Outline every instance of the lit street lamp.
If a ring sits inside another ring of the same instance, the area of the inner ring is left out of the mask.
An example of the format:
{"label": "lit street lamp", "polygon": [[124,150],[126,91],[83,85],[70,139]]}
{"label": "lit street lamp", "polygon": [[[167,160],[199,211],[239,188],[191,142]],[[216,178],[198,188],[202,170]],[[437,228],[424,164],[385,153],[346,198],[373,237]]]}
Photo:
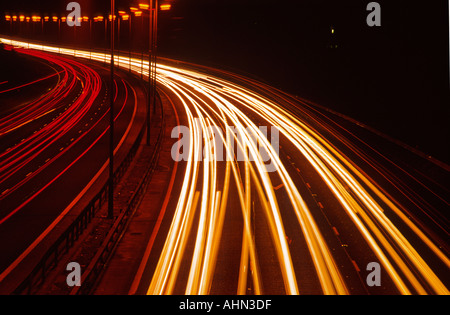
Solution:
{"label": "lit street lamp", "polygon": [[149,0],[149,4],[139,4],[139,8],[149,12],[149,68],[148,91],[148,97],[147,120],[147,145],[150,145],[150,111],[151,103],[153,106],[153,114],[155,111],[155,102],[156,86],[156,46],[156,38],[157,16],[158,0]]}
{"label": "lit street lamp", "polygon": [[[133,14],[134,12],[135,17],[141,17],[141,26],[140,31],[142,31],[144,30],[144,26],[143,19],[142,13],[144,13],[137,8],[135,7],[130,7],[130,10]],[[140,45],[141,55],[141,70],[140,74],[142,80],[143,77],[143,61],[144,49],[144,45]]]}
{"label": "lit street lamp", "polygon": [[114,27],[115,14],[115,0],[111,0],[111,14],[110,18],[111,22],[111,60],[110,64],[111,68],[110,87],[110,140],[109,150],[110,148],[109,157],[109,178],[108,201],[108,218],[113,219],[114,217],[114,207],[113,203],[114,195],[114,135],[114,98],[115,94],[114,91],[114,33],[115,25]]}

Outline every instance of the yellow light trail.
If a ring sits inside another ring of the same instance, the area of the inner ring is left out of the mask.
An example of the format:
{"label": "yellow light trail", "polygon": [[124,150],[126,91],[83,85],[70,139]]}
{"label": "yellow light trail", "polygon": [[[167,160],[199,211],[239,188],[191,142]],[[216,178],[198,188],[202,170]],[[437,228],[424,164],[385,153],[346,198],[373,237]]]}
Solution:
{"label": "yellow light trail", "polygon": [[[302,287],[302,279],[298,279],[284,229],[283,212],[289,209],[280,209],[272,179],[277,176],[285,189],[306,243],[324,294],[349,294],[347,285],[319,228],[309,208],[303,199],[290,174],[270,142],[247,113],[251,112],[271,126],[276,126],[280,133],[317,173],[342,206],[343,213],[351,219],[398,289],[401,294],[449,294],[449,291],[424,259],[385,214],[385,209],[389,209],[413,231],[445,265],[450,268],[450,261],[446,254],[404,214],[397,202],[389,198],[362,172],[357,169],[347,157],[310,126],[272,100],[244,87],[223,79],[195,71],[158,63],[157,83],[171,91],[173,96],[182,104],[188,118],[190,145],[184,178],[178,201],[165,242],[147,292],[149,294],[172,294],[176,287],[181,266],[186,259],[190,260],[185,288],[185,294],[209,294],[212,285],[218,256],[218,251],[225,226],[225,215],[232,185],[237,192],[243,224],[239,278],[236,294],[244,294],[247,286],[247,274],[251,275],[255,294],[265,294],[262,280],[252,224],[251,202],[258,199],[269,228],[287,294],[300,294]],[[109,57],[105,54],[40,45],[0,39],[7,44],[58,53],[69,54],[108,63]],[[116,63],[139,74],[143,65],[143,75],[148,76],[149,63],[135,58],[116,56]],[[218,167],[219,144],[224,146],[226,155],[225,170]],[[276,170],[274,174],[267,173],[267,159],[261,156],[261,146],[268,155]],[[194,250],[188,253],[187,244],[190,236],[194,236]],[[225,135],[210,132],[213,126],[218,126],[225,130]],[[234,143],[246,159],[238,162]],[[225,179],[219,185],[219,177]]]}

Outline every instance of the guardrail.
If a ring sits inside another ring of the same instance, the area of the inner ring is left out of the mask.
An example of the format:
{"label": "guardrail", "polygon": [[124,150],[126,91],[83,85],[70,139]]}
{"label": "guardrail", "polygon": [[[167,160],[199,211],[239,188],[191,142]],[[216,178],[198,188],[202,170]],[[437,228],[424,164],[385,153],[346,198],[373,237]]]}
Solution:
{"label": "guardrail", "polygon": [[70,294],[73,295],[88,294],[95,286],[95,284],[112,254],[119,241],[123,235],[129,222],[128,218],[131,218],[140,202],[142,196],[154,170],[158,159],[163,133],[165,123],[162,108],[162,104],[159,93],[158,96],[161,107],[162,119],[160,132],[156,141],[156,144],[150,161],[150,165],[141,179],[136,190],[130,199],[127,208],[120,215],[114,224],[101,246],[83,274],[81,280],[82,286],[74,287]]}
{"label": "guardrail", "polygon": [[[15,289],[12,294],[31,294],[32,290],[44,282],[50,271],[55,268],[63,255],[67,253],[87,227],[94,217],[97,211],[106,203],[109,189],[109,184],[107,181],[102,188],[93,198],[70,225],[58,238],[46,252],[35,266],[31,272]],[[71,294],[84,294],[91,290],[94,284],[121,237],[127,225],[129,219],[134,212],[138,205],[147,184],[157,162],[158,150],[161,144],[164,122],[164,114],[162,116],[161,128],[157,139],[150,166],[141,180],[136,191],[132,196],[126,209],[120,213],[113,226],[101,247],[83,275],[83,286],[82,290],[73,290]],[[144,123],[136,140],[124,159],[114,173],[114,185],[115,187],[125,173],[136,154],[146,130],[146,123]],[[163,114],[162,103],[159,93],[157,93],[158,98],[161,108],[161,113]]]}

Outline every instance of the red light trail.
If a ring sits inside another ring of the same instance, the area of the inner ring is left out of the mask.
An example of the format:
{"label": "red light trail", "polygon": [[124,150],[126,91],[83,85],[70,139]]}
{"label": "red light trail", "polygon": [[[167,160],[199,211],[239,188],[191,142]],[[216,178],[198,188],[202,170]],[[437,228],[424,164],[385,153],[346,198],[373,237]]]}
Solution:
{"label": "red light trail", "polygon": [[[97,72],[77,61],[32,50],[22,50],[18,52],[46,60],[60,69],[54,74],[36,81],[44,80],[54,76],[58,76],[57,83],[53,89],[37,100],[30,103],[0,120],[0,135],[4,135],[56,111],[62,106],[66,106],[53,120],[18,143],[0,154],[0,185],[4,187],[0,196],[0,202],[40,173],[61,157],[99,125],[103,118],[107,116],[109,109],[98,115],[95,122],[86,130],[80,133],[78,131],[82,122],[93,109],[94,103],[99,96],[102,89],[102,80]],[[109,128],[107,126],[86,150],[57,175],[42,186],[38,191],[28,198],[20,205],[0,219],[0,224],[3,223],[63,174],[105,135]],[[44,163],[37,169],[30,172],[28,166],[32,161],[43,159],[47,150],[54,150],[59,147],[58,153],[46,158]],[[67,99],[80,84],[81,86],[79,94],[71,104],[67,106]],[[115,118],[120,116],[128,99],[127,94]],[[70,137],[70,144],[61,147],[61,142],[67,142],[66,137]],[[120,84],[124,86],[127,84],[122,80]],[[75,140],[73,134],[78,134]],[[117,87],[115,98],[117,98]],[[125,88],[126,94],[129,90]],[[25,85],[37,82],[35,81]]]}

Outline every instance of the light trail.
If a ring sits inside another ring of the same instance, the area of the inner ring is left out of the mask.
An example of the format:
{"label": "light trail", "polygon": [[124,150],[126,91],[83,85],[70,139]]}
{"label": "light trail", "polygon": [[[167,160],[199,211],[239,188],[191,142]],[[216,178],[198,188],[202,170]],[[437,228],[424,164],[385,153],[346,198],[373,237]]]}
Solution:
{"label": "light trail", "polygon": [[[87,166],[80,165],[82,160],[89,156],[97,153],[96,159],[100,159],[98,153],[101,153],[102,141],[109,131],[109,125],[105,120],[109,112],[109,106],[102,107],[100,96],[102,82],[97,72],[75,60],[32,50],[25,50],[17,49],[20,53],[24,53],[48,60],[54,64],[62,67],[63,71],[58,70],[58,74],[69,73],[67,81],[61,85],[59,80],[53,90],[63,87],[62,92],[63,98],[56,97],[60,94],[54,94],[49,98],[45,95],[46,102],[41,103],[43,107],[55,98],[61,100],[62,104],[53,101],[54,109],[39,116],[43,117],[55,110],[61,111],[51,122],[48,118],[44,127],[32,133],[25,130],[24,134],[29,134],[33,137],[37,137],[42,129],[43,133],[46,128],[53,128],[54,133],[53,144],[48,145],[44,142],[53,135],[44,136],[34,144],[39,150],[37,157],[29,164],[36,168],[36,160],[44,160],[39,154],[48,157],[43,165],[26,176],[27,181],[42,172],[48,167],[49,171],[45,172],[38,184],[33,187],[31,192],[21,200],[13,200],[14,207],[5,208],[5,203],[1,203],[0,210],[4,216],[0,218],[0,226],[29,204],[42,193],[59,180],[66,179],[70,186],[71,178],[69,174],[77,167],[83,171],[92,169],[93,177],[81,177],[86,180],[86,186],[80,188],[79,193],[73,188],[71,192],[78,193],[62,211],[56,214],[52,223],[43,227],[36,238],[31,239],[31,243],[17,258],[0,273],[0,283],[9,276],[12,271],[23,262],[26,257],[42,242],[67,215],[102,174],[109,164],[107,156]],[[130,134],[138,116],[138,99],[137,90],[124,79],[115,78],[116,92],[114,98],[116,102],[115,121],[119,121],[121,125],[115,145],[114,154],[118,152],[123,146]],[[8,153],[23,149],[23,154],[16,157],[19,159],[35,154],[33,145],[26,149],[21,148],[30,139],[26,137],[22,142],[6,150]],[[19,188],[25,181],[3,192],[1,197]],[[58,148],[62,145],[56,141],[64,143],[64,134],[67,140],[66,145],[56,152],[50,148]],[[39,107],[34,110],[30,110],[30,115],[37,115]],[[24,126],[41,117],[36,117],[22,124]],[[32,211],[43,209],[33,204]],[[79,81],[80,88],[72,90]],[[54,168],[49,166],[58,160]],[[98,170],[91,166],[98,165]],[[19,167],[15,173],[21,172]],[[3,225],[8,229],[11,225]],[[39,219],[40,212],[35,217]],[[50,215],[45,212],[44,217]],[[20,195],[24,190],[19,190]],[[30,165],[24,164],[24,168]],[[50,209],[53,203],[49,203]],[[40,150],[43,146],[47,148]],[[74,85],[69,84],[74,81]]]}
{"label": "light trail", "polygon": [[[52,63],[55,72],[54,76],[59,76],[55,86],[42,96],[0,119],[0,136],[6,135],[48,115],[53,114],[55,117],[34,132],[29,134],[21,141],[0,153],[0,185],[1,189],[0,202],[22,187],[51,166],[73,148],[80,143],[94,130],[99,128],[101,122],[109,112],[109,107],[97,114],[98,109],[94,106],[99,97],[103,85],[99,74],[90,68],[76,61],[38,51],[18,48],[18,52],[46,60]],[[37,196],[44,189],[65,173],[70,167],[65,167],[62,171],[35,188],[36,192],[27,197],[19,204],[7,212],[5,211],[0,218],[0,225],[5,222]],[[125,94],[123,101],[119,106],[115,119],[116,121],[124,109],[128,99],[128,87],[122,79],[119,83]],[[105,126],[89,148],[93,147],[110,128]],[[37,164],[37,168],[30,170],[32,162]],[[95,116],[95,120],[86,118],[89,115]],[[76,157],[75,161],[79,161],[84,154]],[[65,161],[66,164],[72,165],[76,162]],[[116,100],[118,88],[116,83]],[[79,91],[78,95],[73,91]],[[59,110],[59,114],[54,113]]]}
{"label": "light trail", "polygon": [[[349,294],[349,288],[315,219],[300,193],[288,168],[281,160],[272,144],[260,130],[248,113],[251,113],[268,126],[276,126],[280,134],[300,156],[304,157],[330,190],[342,207],[342,213],[352,221],[401,294],[449,294],[449,291],[426,261],[386,214],[387,209],[396,215],[431,251],[445,266],[450,267],[450,259],[402,210],[398,203],[379,188],[342,153],[312,127],[272,100],[233,82],[199,72],[162,64],[158,64],[157,82],[169,91],[183,107],[189,122],[189,148],[185,174],[174,215],[148,289],[147,294],[174,294],[176,286],[184,286],[185,294],[209,294],[213,282],[223,231],[234,227],[226,225],[225,215],[230,209],[229,205],[231,187],[236,189],[243,225],[242,237],[241,252],[237,293],[244,294],[247,286],[247,275],[250,273],[255,293],[264,295],[264,287],[259,266],[259,253],[255,244],[255,233],[252,223],[252,201],[257,201],[261,206],[257,213],[265,218],[275,250],[286,294],[299,294],[302,290],[302,279],[298,277],[286,237],[284,217],[288,211],[292,211],[297,219],[298,230],[303,236],[324,294]],[[143,74],[148,76],[148,63],[134,58],[116,57],[121,66],[139,73],[144,64]],[[273,187],[275,180],[281,183],[289,199],[289,207],[280,208],[278,197]],[[76,56],[106,62],[110,59],[105,54],[77,51]],[[72,54],[76,51],[40,45],[34,48],[30,43],[30,48]],[[273,173],[267,173],[267,160],[261,153],[261,148],[277,171]],[[187,264],[189,272],[186,279],[180,281],[180,269]],[[225,148],[226,162],[219,162],[218,153],[222,151],[220,145]],[[213,125],[225,130],[225,134],[211,132]],[[194,240],[193,248],[188,248],[188,241],[191,236]],[[239,152],[245,160],[238,160]],[[13,42],[24,47],[25,43]]]}

